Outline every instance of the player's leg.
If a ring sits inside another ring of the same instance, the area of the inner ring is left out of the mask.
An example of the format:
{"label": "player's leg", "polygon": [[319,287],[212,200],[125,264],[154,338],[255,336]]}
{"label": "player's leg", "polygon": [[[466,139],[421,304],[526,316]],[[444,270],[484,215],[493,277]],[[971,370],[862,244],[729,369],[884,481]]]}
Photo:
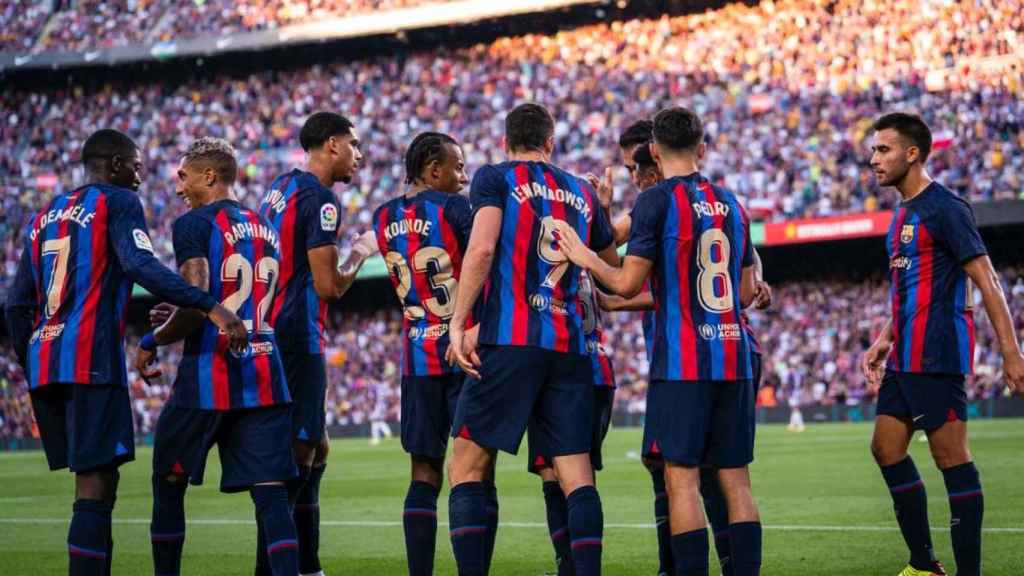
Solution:
{"label": "player's leg", "polygon": [[699,492],[699,467],[666,460],[665,474],[666,488],[669,505],[669,518],[671,533],[671,544],[676,574],[682,576],[707,575],[709,564],[708,560],[709,546],[706,522]]}
{"label": "player's leg", "polygon": [[748,466],[753,460],[755,428],[755,390],[749,379],[727,382],[715,382],[712,389],[711,442],[707,454],[708,462],[718,470],[718,482],[728,513],[728,572],[737,576],[754,576],[760,573],[762,554],[762,529],[757,506],[752,492]]}
{"label": "player's leg", "polygon": [[526,428],[546,370],[546,358],[540,351],[524,347],[480,346],[482,378],[465,380],[453,422],[452,431],[455,438],[452,457],[449,463],[449,481],[451,488],[449,503],[449,521],[452,544],[460,574],[466,576],[486,573],[488,540],[495,534],[487,526],[488,479],[493,477],[494,458],[498,449],[515,454]]}
{"label": "player's leg", "polygon": [[730,563],[729,516],[727,503],[719,483],[716,470],[710,467],[702,467],[700,471],[700,491],[703,501],[705,513],[712,530],[715,549],[723,576],[733,576],[732,567]]}
{"label": "player's leg", "polygon": [[914,431],[913,415],[903,382],[907,375],[887,371],[879,391],[871,450],[890,492],[901,533],[910,553],[909,565],[916,570],[932,570],[936,565],[928,520],[926,491],[916,466],[907,450]]}
{"label": "player's leg", "polygon": [[293,509],[293,516],[299,536],[300,550],[300,574],[311,576],[322,576],[322,570],[319,559],[320,527],[320,486],[326,467],[330,446],[327,430],[324,427],[322,439],[315,450],[307,479],[299,491]]}
{"label": "player's leg", "polygon": [[675,569],[671,546],[671,532],[669,520],[669,506],[665,483],[664,462],[660,457],[643,456],[643,463],[651,476],[654,495],[654,515],[657,538],[659,563],[658,576],[668,576],[675,573]]}
{"label": "player's leg", "polygon": [[536,425],[531,425],[527,430],[528,450],[527,471],[538,475],[542,483],[542,491],[545,503],[546,519],[550,537],[555,555],[556,568],[558,576],[570,576],[575,574],[570,548],[568,524],[568,513],[566,499],[557,479],[548,450],[543,444],[541,435],[536,433]]}
{"label": "player's leg", "polygon": [[981,573],[981,541],[984,506],[983,492],[978,471],[973,460],[968,444],[966,398],[963,375],[922,375],[913,385],[917,389],[914,395],[916,403],[927,404],[922,426],[926,429],[932,456],[936,465],[942,472],[949,501],[951,516],[951,537],[958,576],[974,576]]}
{"label": "player's leg", "polygon": [[593,368],[589,357],[549,352],[553,369],[537,403],[536,416],[537,431],[550,451],[556,475],[566,500],[570,545],[575,571],[578,576],[600,575],[603,547],[603,512],[602,503],[596,487],[591,458],[591,449],[594,443],[595,395]]}

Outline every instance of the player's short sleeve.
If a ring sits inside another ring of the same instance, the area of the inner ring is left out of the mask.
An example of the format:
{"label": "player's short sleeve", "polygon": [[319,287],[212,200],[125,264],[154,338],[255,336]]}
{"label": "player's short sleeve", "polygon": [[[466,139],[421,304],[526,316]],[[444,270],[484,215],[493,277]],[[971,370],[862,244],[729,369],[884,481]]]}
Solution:
{"label": "player's short sleeve", "polygon": [[614,242],[614,234],[606,211],[602,208],[597,200],[596,192],[593,191],[589,184],[581,181],[581,187],[586,188],[590,193],[593,200],[593,207],[590,236],[590,248],[599,252],[605,249]]}
{"label": "player's short sleeve", "polygon": [[179,267],[188,260],[195,258],[206,258],[208,254],[208,245],[211,229],[210,223],[195,213],[190,211],[176,220],[172,230],[172,239],[176,262]]}
{"label": "player's short sleeve", "polygon": [[754,256],[754,250],[751,238],[751,227],[749,217],[745,209],[741,205],[737,203],[741,215],[742,235],[744,244],[743,252],[741,256],[741,260],[742,268],[747,268],[755,265]]}
{"label": "player's short sleeve", "polygon": [[631,213],[632,224],[627,249],[627,255],[642,257],[653,262],[657,260],[666,209],[666,197],[660,188],[651,188],[640,195]]}
{"label": "player's short sleeve", "polygon": [[297,217],[305,233],[305,247],[307,251],[322,246],[336,244],[340,225],[340,207],[333,192],[323,186],[319,186],[302,191],[297,208],[298,212]]}
{"label": "player's short sleeve", "polygon": [[503,209],[505,204],[505,195],[508,191],[506,181],[498,169],[492,165],[485,165],[476,171],[470,187],[470,201],[474,212],[485,206],[491,206]]}
{"label": "player's short sleeve", "polygon": [[464,253],[467,247],[470,234],[472,228],[473,214],[469,201],[466,197],[456,194],[452,194],[449,199],[445,208],[445,216],[455,233],[458,241],[460,250]]}
{"label": "player's short sleeve", "polygon": [[978,230],[971,205],[956,196],[941,205],[937,214],[942,234],[941,242],[951,251],[956,261],[962,264],[978,256],[986,254],[987,250]]}

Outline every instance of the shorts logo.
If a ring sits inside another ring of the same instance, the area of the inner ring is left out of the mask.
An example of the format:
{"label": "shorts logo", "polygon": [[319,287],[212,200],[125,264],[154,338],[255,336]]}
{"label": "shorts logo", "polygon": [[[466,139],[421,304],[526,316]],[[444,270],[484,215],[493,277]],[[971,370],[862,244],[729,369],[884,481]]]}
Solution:
{"label": "shorts logo", "polygon": [[549,307],[550,303],[549,298],[543,295],[539,294],[532,294],[529,298],[530,306],[539,312],[543,312]]}
{"label": "shorts logo", "polygon": [[321,227],[324,231],[333,232],[337,230],[338,224],[338,211],[334,204],[329,203],[322,205],[320,211],[320,219]]}
{"label": "shorts logo", "polygon": [[143,229],[135,228],[132,232],[134,243],[140,249],[152,253],[153,249],[151,241],[147,234]]}
{"label": "shorts logo", "polygon": [[716,329],[712,326],[706,323],[699,326],[699,332],[702,338],[706,340],[711,340],[715,338],[716,334]]}
{"label": "shorts logo", "polygon": [[906,224],[901,227],[900,239],[903,244],[909,244],[913,240],[914,236],[914,225]]}

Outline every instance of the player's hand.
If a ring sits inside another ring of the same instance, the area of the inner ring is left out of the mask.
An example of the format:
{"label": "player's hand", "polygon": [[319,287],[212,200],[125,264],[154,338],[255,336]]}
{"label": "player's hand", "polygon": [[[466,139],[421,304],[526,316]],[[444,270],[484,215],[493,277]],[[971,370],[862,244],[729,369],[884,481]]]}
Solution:
{"label": "player's hand", "polygon": [[446,356],[450,364],[458,364],[467,374],[476,378],[480,377],[479,373],[466,351],[465,346],[466,333],[462,327],[451,322],[449,332],[450,344]]}
{"label": "player's hand", "polygon": [[599,307],[603,310],[610,312],[617,311],[625,300],[622,296],[616,295],[608,294],[599,289],[595,289],[595,291]]}
{"label": "player's hand", "polygon": [[554,236],[557,243],[557,247],[571,262],[588,270],[592,267],[588,265],[598,256],[592,250],[583,243],[573,227],[568,224],[561,221],[556,221],[556,227],[554,232]]}
{"label": "player's hand", "polygon": [[614,195],[613,172],[611,166],[605,168],[603,179],[589,172],[585,177],[597,193],[598,199],[601,205],[606,211],[610,209]]}
{"label": "player's hand", "polygon": [[160,303],[149,310],[149,320],[152,328],[156,328],[164,324],[170,317],[176,309],[176,307],[168,303]]}
{"label": "player's hand", "polygon": [[891,342],[878,340],[866,351],[861,360],[861,370],[867,382],[871,386],[876,387],[880,386],[884,371],[885,363],[891,349]]}
{"label": "player's hand", "polygon": [[360,233],[353,233],[350,239],[353,251],[358,253],[360,257],[364,259],[370,256],[378,250],[375,233],[371,230]]}
{"label": "player's hand", "polygon": [[762,310],[770,307],[773,300],[773,295],[772,290],[769,284],[762,280],[757,280],[755,283],[755,288],[753,306],[757,309]]}
{"label": "player's hand", "polygon": [[1024,395],[1024,357],[1018,349],[1007,355],[1004,355],[1003,364],[1003,373],[1007,386],[1015,393],[1019,395]]}
{"label": "player's hand", "polygon": [[239,354],[244,353],[249,344],[248,330],[243,322],[238,316],[221,305],[217,303],[210,311],[208,315],[209,319],[229,337],[229,346],[231,350]]}
{"label": "player's hand", "polygon": [[156,350],[146,350],[137,346],[135,358],[135,367],[147,385],[152,385],[151,379],[160,377],[162,373],[159,369],[155,367],[157,356]]}

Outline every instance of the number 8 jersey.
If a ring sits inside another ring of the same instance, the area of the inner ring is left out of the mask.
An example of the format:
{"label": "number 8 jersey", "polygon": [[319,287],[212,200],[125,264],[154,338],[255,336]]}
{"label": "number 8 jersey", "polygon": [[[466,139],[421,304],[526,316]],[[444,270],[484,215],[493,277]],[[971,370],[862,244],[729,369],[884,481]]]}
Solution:
{"label": "number 8 jersey", "polygon": [[404,343],[403,376],[433,376],[458,371],[458,367],[448,365],[444,358],[448,345],[448,323],[454,312],[454,304],[463,257],[472,224],[472,213],[467,199],[457,194],[426,190],[412,197],[402,196],[391,200],[377,209],[374,215],[375,231],[379,249],[384,258],[390,277],[404,309],[403,322]]}
{"label": "number 8 jersey", "polygon": [[185,339],[183,358],[178,370],[170,403],[182,407],[207,410],[227,410],[262,407],[291,402],[273,329],[267,321],[278,283],[280,244],[277,232],[267,219],[231,200],[220,200],[190,211],[176,220],[173,227],[173,244],[178,267],[190,259],[205,258],[209,266],[209,292],[224,306],[238,315],[249,329],[250,346],[243,354],[236,354],[229,349],[228,337],[207,319],[200,328]]}
{"label": "number 8 jersey", "polygon": [[748,218],[733,194],[712,184],[698,172],[684,177],[674,177],[642,192],[632,212],[632,225],[627,254],[653,261],[652,288],[656,308],[651,368],[651,380],[742,380],[751,378],[750,346],[741,322],[740,285],[743,268],[754,265]]}

